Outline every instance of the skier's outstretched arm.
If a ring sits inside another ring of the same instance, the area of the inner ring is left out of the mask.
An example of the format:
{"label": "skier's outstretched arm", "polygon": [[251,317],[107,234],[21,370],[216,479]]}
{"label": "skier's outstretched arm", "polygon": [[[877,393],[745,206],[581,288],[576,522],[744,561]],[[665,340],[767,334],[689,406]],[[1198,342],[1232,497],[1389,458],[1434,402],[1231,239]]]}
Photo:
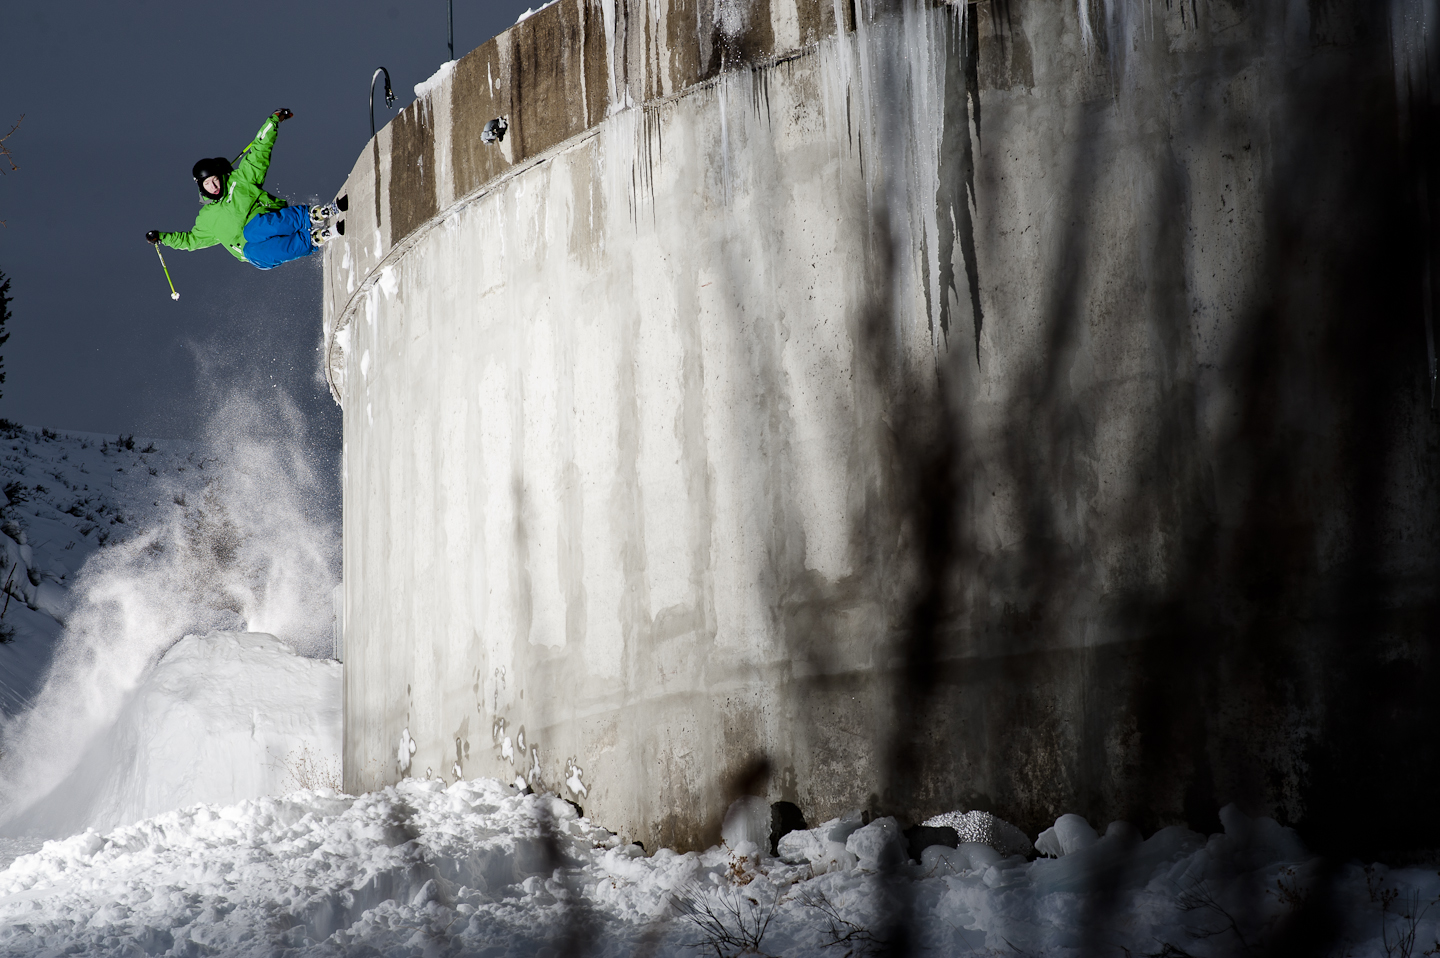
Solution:
{"label": "skier's outstretched arm", "polygon": [[267,173],[273,148],[277,135],[279,124],[294,115],[287,109],[280,109],[269,117],[243,155],[233,175],[256,186],[262,186]]}
{"label": "skier's outstretched arm", "polygon": [[218,239],[197,228],[191,231],[179,232],[150,231],[145,238],[153,243],[161,243],[175,249],[191,251],[209,247],[219,243]]}

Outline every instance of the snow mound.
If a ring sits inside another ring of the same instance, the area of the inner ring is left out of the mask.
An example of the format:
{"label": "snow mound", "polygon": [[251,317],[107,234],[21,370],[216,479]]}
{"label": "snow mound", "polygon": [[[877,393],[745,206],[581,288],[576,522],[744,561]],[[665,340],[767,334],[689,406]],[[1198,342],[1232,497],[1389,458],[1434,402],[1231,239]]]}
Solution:
{"label": "snow mound", "polygon": [[849,837],[865,825],[860,811],[852,811],[838,818],[828,821],[813,829],[792,831],[780,838],[776,849],[781,860],[794,864],[808,863],[815,875],[851,868],[857,864],[857,857],[847,846]]}
{"label": "snow mound", "polygon": [[846,840],[845,847],[855,858],[858,867],[867,871],[881,871],[895,868],[907,859],[906,843],[898,823],[892,816],[875,820],[852,833]]}
{"label": "snow mound", "polygon": [[[955,830],[961,843],[977,843],[992,846],[1004,857],[1015,855],[1028,855],[1033,849],[1028,837],[1017,827],[984,811],[950,811],[928,819],[921,824],[928,827],[949,827]],[[1080,816],[1066,816],[1076,818]]]}
{"label": "snow mound", "polygon": [[[1440,879],[1432,870],[1346,867],[1322,890],[1319,862],[1308,859],[1293,832],[1267,819],[1248,819],[1231,807],[1222,816],[1225,832],[1207,837],[1170,827],[1144,840],[1129,826],[1113,825],[1092,844],[1058,859],[1004,858],[984,844],[928,848],[920,865],[900,863],[887,876],[865,867],[902,847],[891,819],[861,825],[856,815],[784,837],[782,845],[821,839],[847,856],[825,872],[768,857],[753,845],[680,854],[661,848],[652,857],[580,816],[568,803],[489,780],[455,783],[411,779],[358,799],[322,789],[222,806],[200,805],[113,830],[51,842],[0,871],[0,954],[19,956],[63,954],[273,955],[574,954],[608,956],[697,954],[721,931],[763,930],[751,953],[834,957],[837,944],[889,941],[903,913],[912,954],[1016,953],[1065,956],[1092,953],[1095,914],[1105,915],[1104,941],[1116,952],[1220,956],[1268,946],[1312,889],[1320,889],[1352,956],[1382,955],[1400,926],[1376,897],[1378,888],[1424,903],[1440,895]],[[1428,911],[1415,924],[1416,941],[1430,941],[1440,929]]]}
{"label": "snow mound", "polygon": [[342,724],[339,663],[302,657],[274,636],[258,633],[214,632],[204,636],[187,636],[169,649],[128,698],[113,726],[91,743],[78,767],[43,799],[6,826],[9,832],[55,834],[90,826],[106,829],[200,802],[231,802],[285,792],[321,780],[338,788]]}
{"label": "snow mound", "polygon": [[1046,856],[1057,858],[1087,848],[1099,840],[1099,836],[1083,817],[1073,814],[1066,814],[1057,819],[1054,825],[1040,834],[1037,838],[1035,845],[1036,850]]}

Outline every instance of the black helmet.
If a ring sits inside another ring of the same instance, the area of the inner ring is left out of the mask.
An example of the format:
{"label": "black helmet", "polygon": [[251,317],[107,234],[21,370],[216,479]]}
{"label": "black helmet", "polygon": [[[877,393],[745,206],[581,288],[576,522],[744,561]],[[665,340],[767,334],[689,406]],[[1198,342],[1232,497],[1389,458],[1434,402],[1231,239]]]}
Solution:
{"label": "black helmet", "polygon": [[[202,159],[195,164],[192,170],[192,174],[194,178],[202,196],[209,199],[217,199],[224,195],[228,175],[233,171],[229,160],[224,157]],[[202,185],[204,180],[211,176],[217,176],[221,179],[220,194],[214,195],[205,192]]]}

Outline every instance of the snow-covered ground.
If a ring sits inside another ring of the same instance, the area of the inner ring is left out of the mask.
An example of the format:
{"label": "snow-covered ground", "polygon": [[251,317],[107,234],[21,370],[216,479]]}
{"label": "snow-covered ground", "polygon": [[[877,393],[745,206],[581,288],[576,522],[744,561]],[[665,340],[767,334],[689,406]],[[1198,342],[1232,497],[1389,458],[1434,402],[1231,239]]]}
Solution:
{"label": "snow-covered ground", "polygon": [[[1317,891],[1317,867],[1288,829],[1226,809],[1224,833],[1207,838],[1175,827],[1143,840],[1127,825],[1113,825],[1098,839],[1083,823],[1069,822],[1070,849],[1058,858],[1005,857],[984,844],[929,848],[918,863],[906,864],[899,828],[888,818],[862,825],[857,815],[788,837],[776,859],[749,841],[684,855],[661,849],[651,856],[587,821],[556,797],[527,795],[491,779],[456,784],[410,779],[393,788],[355,798],[320,789],[226,806],[199,805],[102,834],[89,832],[49,844],[0,872],[0,952],[9,955],[111,954],[218,955],[855,955],[879,953],[904,930],[908,954],[1124,954],[1218,956],[1260,952]],[[1335,954],[1397,955],[1396,940],[1412,934],[1417,955],[1434,941],[1437,917],[1419,912],[1440,893],[1440,879],[1430,870],[1393,871],[1351,865],[1339,874],[1325,911],[1339,920]]]}

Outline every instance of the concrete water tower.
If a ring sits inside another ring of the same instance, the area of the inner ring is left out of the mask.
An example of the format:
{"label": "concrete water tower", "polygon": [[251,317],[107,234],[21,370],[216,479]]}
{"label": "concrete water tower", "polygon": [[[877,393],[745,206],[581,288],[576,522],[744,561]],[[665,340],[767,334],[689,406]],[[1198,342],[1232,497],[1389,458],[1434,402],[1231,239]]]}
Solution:
{"label": "concrete water tower", "polygon": [[[325,370],[344,415],[345,785],[364,790],[408,776],[516,778],[577,800],[596,820],[654,846],[708,844],[739,791],[796,804],[813,823],[856,806],[913,820],[955,807],[987,809],[1034,832],[1062,812],[1206,828],[1229,800],[1323,832],[1354,777],[1389,761],[1368,743],[1435,717],[1423,689],[1437,605],[1434,459],[1414,214],[1397,69],[1384,9],[1361,3],[1125,5],[1084,0],[957,4],[916,0],[559,0],[475,50],[376,136],[349,174],[347,234],[325,254]],[[1395,662],[1409,664],[1396,713],[1351,741],[1341,714],[1367,698]],[[1385,792],[1399,808],[1434,784],[1429,773]],[[504,140],[485,143],[485,124],[506,118]]]}

